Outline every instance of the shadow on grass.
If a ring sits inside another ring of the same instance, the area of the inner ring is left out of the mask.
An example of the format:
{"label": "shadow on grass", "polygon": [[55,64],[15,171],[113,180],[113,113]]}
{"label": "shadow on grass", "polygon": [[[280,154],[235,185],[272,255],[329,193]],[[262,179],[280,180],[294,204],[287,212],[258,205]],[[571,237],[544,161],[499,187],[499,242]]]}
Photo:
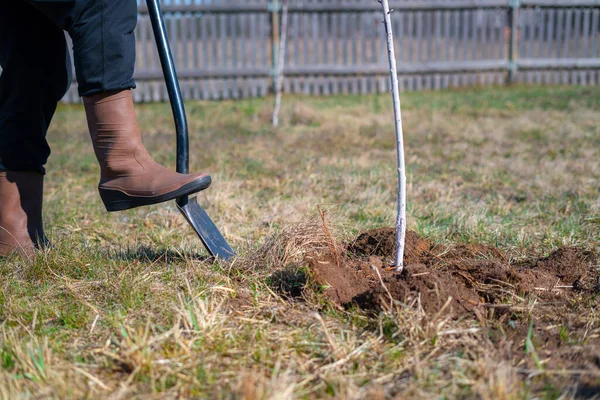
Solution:
{"label": "shadow on grass", "polygon": [[297,268],[287,268],[283,270],[276,271],[268,277],[267,284],[277,293],[287,298],[295,298],[302,297],[303,292],[308,280],[307,271]]}
{"label": "shadow on grass", "polygon": [[161,248],[155,248],[145,245],[139,246],[140,247],[112,250],[110,250],[105,253],[106,257],[110,259],[126,262],[131,262],[135,261],[157,263],[169,263],[186,261],[190,260],[204,262],[212,262],[216,259],[208,254],[194,251],[183,251]]}
{"label": "shadow on grass", "polygon": [[577,388],[577,392],[575,394],[575,398],[592,398],[599,395],[600,393],[600,384],[586,383],[581,385]]}

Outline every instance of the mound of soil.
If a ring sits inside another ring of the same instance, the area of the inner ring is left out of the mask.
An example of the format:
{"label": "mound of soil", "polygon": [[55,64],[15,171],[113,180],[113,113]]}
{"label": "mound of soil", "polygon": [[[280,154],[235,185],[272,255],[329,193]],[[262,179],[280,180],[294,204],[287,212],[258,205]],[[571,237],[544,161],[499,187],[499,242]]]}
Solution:
{"label": "mound of soil", "polygon": [[597,258],[594,254],[577,248],[567,247],[560,248],[547,257],[528,261],[519,265],[511,265],[498,249],[488,246],[469,244],[449,247],[433,244],[412,231],[407,232],[405,255],[405,267],[402,273],[395,272],[390,266],[395,253],[395,230],[390,227],[365,232],[347,247],[349,255],[318,254],[309,257],[309,264],[316,282],[325,288],[325,294],[334,302],[343,307],[356,305],[365,310],[375,310],[383,308],[395,301],[414,305],[418,302],[426,312],[438,312],[451,296],[453,300],[447,310],[455,315],[474,311],[478,308],[520,301],[529,294],[534,293],[538,296],[566,297],[574,294],[595,293],[600,290],[598,272],[594,267]]}

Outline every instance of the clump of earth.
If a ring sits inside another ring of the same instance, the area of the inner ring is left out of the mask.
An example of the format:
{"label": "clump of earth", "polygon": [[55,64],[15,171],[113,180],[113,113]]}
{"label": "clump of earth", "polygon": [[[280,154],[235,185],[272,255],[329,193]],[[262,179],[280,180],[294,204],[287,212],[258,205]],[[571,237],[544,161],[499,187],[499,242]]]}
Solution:
{"label": "clump of earth", "polygon": [[412,305],[416,299],[426,312],[437,312],[452,297],[451,310],[455,315],[474,312],[479,308],[501,304],[508,304],[530,294],[540,297],[565,298],[571,296],[593,295],[600,293],[600,276],[596,268],[597,258],[592,252],[573,247],[561,247],[548,256],[511,264],[502,252],[491,246],[472,244],[461,244],[449,247],[432,243],[411,231],[407,231],[405,251],[404,269],[400,274],[391,267],[395,253],[395,230],[391,228],[382,228],[362,233],[346,247],[346,252],[318,254],[307,257],[315,282],[325,288],[325,293],[332,301],[342,307],[357,306],[365,310],[375,310],[383,308],[392,301]]}

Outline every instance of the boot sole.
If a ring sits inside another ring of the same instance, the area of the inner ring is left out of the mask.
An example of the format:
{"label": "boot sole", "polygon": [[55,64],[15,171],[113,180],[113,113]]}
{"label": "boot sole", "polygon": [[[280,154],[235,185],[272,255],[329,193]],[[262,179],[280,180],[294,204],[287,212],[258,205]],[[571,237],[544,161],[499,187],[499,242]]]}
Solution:
{"label": "boot sole", "polygon": [[206,176],[189,183],[174,191],[156,196],[148,197],[132,196],[118,190],[114,190],[99,188],[99,192],[102,200],[108,212],[120,211],[164,202],[184,196],[193,194],[204,190],[210,186],[211,182],[211,176]]}

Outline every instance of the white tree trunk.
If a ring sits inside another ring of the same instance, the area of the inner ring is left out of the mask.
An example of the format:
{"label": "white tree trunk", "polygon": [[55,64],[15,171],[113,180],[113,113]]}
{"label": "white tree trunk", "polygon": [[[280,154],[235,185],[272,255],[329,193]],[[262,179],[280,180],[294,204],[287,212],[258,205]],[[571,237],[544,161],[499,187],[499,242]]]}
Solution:
{"label": "white tree trunk", "polygon": [[287,36],[288,14],[288,0],[282,0],[282,12],[281,33],[278,64],[275,104],[272,121],[274,127],[277,128],[279,124],[279,119],[278,117],[281,106],[282,90],[284,76],[283,71],[284,73],[285,56]]}
{"label": "white tree trunk", "polygon": [[399,88],[393,36],[390,12],[388,0],[379,0],[383,8],[384,24],[386,29],[389,64],[390,68],[391,82],[395,121],[395,128],[397,143],[398,181],[398,213],[396,225],[396,257],[395,261],[396,271],[401,272],[403,268],[404,251],[406,230],[406,182],[404,153],[403,134]]}

